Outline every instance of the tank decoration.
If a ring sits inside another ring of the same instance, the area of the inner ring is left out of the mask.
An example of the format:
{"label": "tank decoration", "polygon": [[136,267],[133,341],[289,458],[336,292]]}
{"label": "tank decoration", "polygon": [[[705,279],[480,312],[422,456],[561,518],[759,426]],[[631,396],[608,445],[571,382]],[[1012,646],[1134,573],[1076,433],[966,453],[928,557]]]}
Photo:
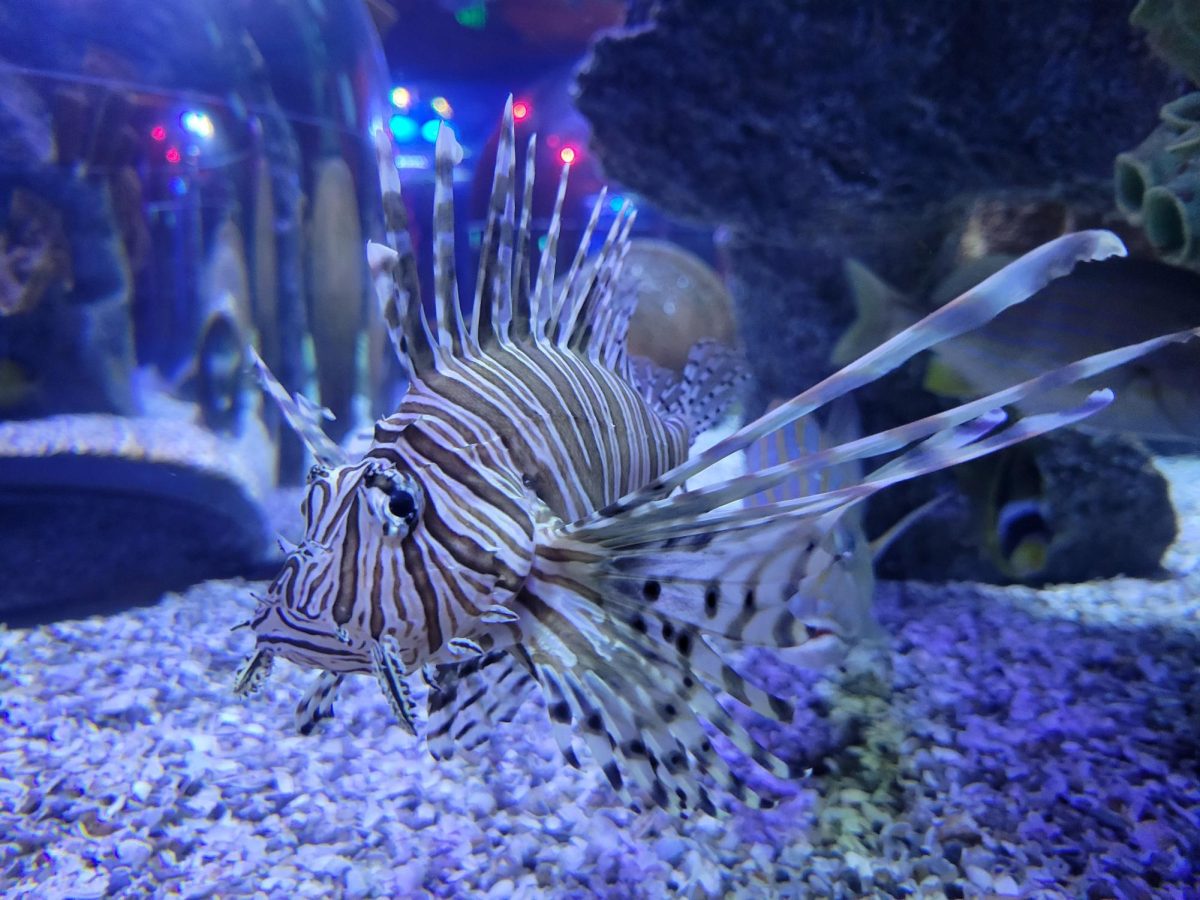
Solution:
{"label": "tank decoration", "polygon": [[730,295],[720,276],[702,259],[673,243],[648,239],[636,239],[631,242],[621,274],[621,280],[638,293],[638,300],[630,323],[629,353],[644,357],[663,367],[682,372],[692,346],[706,337],[733,346],[737,340]]}
{"label": "tank decoration", "polygon": [[352,400],[359,385],[358,339],[364,328],[366,275],[363,232],[352,172],[341,158],[333,158],[318,164],[307,247],[310,306],[308,318],[314,349],[320,402],[334,414],[333,426],[336,438],[342,438],[353,423]]}
{"label": "tank decoration", "polygon": [[180,589],[203,579],[253,573],[266,558],[270,543],[260,499],[270,480],[270,462],[251,453],[232,453],[229,444],[200,427],[178,420],[76,414],[0,423],[0,566],[0,621],[12,624],[46,621],[157,601],[165,591]]}
{"label": "tank decoration", "polygon": [[46,293],[56,285],[69,288],[72,280],[71,261],[60,213],[30,191],[18,188],[10,193],[8,213],[4,216],[5,228],[0,235],[0,316],[27,313],[37,308]]}
{"label": "tank decoration", "polygon": [[1141,225],[1150,244],[1165,262],[1200,269],[1200,92],[1193,92],[1162,106],[1160,125],[1135,149],[1117,155],[1115,165],[1115,194],[1117,206],[1131,224]]}
{"label": "tank decoration", "polygon": [[1200,84],[1200,7],[1192,0],[1139,0],[1130,15],[1130,22],[1145,31],[1150,45],[1158,55],[1196,84]]}
{"label": "tank decoration", "polygon": [[[1117,207],[1130,223],[1144,229],[1145,235],[1155,252],[1166,262],[1195,269],[1200,268],[1200,92],[1191,92],[1161,105],[1159,124],[1136,147],[1116,155],[1114,167],[1114,191]],[[1152,50],[1194,84],[1200,84],[1200,7],[1190,0],[1141,0],[1130,15],[1130,23],[1144,30]]]}

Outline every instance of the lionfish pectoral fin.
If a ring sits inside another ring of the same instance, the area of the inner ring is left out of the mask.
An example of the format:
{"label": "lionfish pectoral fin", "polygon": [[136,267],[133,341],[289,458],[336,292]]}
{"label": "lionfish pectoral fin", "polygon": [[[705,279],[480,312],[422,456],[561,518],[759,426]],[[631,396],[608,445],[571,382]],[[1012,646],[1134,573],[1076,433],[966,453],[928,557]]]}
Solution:
{"label": "lionfish pectoral fin", "polygon": [[449,759],[457,749],[470,753],[488,740],[496,724],[510,721],[532,689],[533,680],[508,651],[490,651],[463,663],[439,667],[437,688],[430,692],[428,702],[428,720],[425,733],[430,753],[437,760]]}
{"label": "lionfish pectoral fin", "polygon": [[272,667],[273,659],[273,654],[270,650],[262,649],[256,649],[238,671],[235,677],[233,689],[236,696],[245,697],[258,692],[269,675]]}
{"label": "lionfish pectoral fin", "polygon": [[297,706],[294,719],[297,732],[306,736],[312,733],[321,720],[334,716],[333,704],[337,690],[343,679],[344,675],[323,670],[310,686]]}
{"label": "lionfish pectoral fin", "polygon": [[484,652],[483,648],[476,642],[467,638],[452,638],[448,643],[448,647],[451,653],[460,656],[482,656]]}
{"label": "lionfish pectoral fin", "polygon": [[372,666],[378,682],[399,724],[412,735],[416,736],[415,715],[415,708],[405,677],[405,671],[395,639],[389,635],[383,635],[371,648]]}
{"label": "lionfish pectoral fin", "polygon": [[535,570],[536,579],[520,597],[532,614],[522,619],[523,643],[545,698],[553,733],[564,755],[571,755],[572,726],[619,795],[631,806],[636,796],[671,812],[716,811],[698,776],[708,775],[725,791],[752,808],[769,808],[775,801],[747,786],[744,780],[714,748],[700,720],[708,723],[765,771],[782,780],[795,776],[797,767],[759,746],[717,699],[724,694],[772,721],[790,722],[792,705],[749,681],[724,660],[711,637],[724,631],[743,635],[742,619],[750,618],[754,636],[762,632],[769,642],[773,629],[786,644],[805,641],[805,626],[766,596],[761,614],[752,597],[719,587],[733,566],[753,571],[756,556],[784,546],[777,533],[763,548],[732,539],[725,542],[725,552],[711,555],[695,545],[667,547],[666,542],[588,548],[569,540],[548,542]]}

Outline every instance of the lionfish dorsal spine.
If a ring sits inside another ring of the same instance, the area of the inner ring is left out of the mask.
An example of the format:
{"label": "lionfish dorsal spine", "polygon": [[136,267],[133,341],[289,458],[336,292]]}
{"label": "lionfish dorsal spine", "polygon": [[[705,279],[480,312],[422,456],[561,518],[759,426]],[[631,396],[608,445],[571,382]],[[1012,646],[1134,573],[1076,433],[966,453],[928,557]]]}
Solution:
{"label": "lionfish dorsal spine", "polygon": [[548,325],[550,337],[558,344],[564,344],[570,333],[568,324],[574,320],[573,312],[577,295],[578,278],[591,243],[592,238],[600,217],[602,205],[607,195],[607,186],[602,187],[581,238],[566,277],[557,292],[551,313],[551,320]]}
{"label": "lionfish dorsal spine", "polygon": [[514,263],[515,281],[513,293],[511,329],[519,335],[529,334],[531,329],[531,294],[530,271],[532,207],[535,178],[536,146],[536,135],[530,135],[526,151],[522,206],[516,241],[516,255]]}
{"label": "lionfish dorsal spine", "polygon": [[422,306],[417,266],[408,224],[408,220],[390,137],[380,128],[375,135],[375,141],[387,246],[392,255],[376,251],[369,254],[369,260],[383,319],[397,358],[409,379],[434,366],[434,347],[433,336]]}
{"label": "lionfish dorsal spine", "polygon": [[611,277],[614,273],[615,262],[621,255],[621,238],[629,235],[623,226],[628,215],[627,206],[623,204],[613,221],[593,264],[580,284],[574,289],[570,319],[565,323],[564,344],[579,353],[594,351],[598,347],[590,341],[595,332],[599,317],[604,315],[612,297],[611,289],[613,285]]}
{"label": "lionfish dorsal spine", "polygon": [[620,276],[630,244],[630,234],[637,216],[629,201],[625,201],[618,213],[617,221],[621,226],[615,242],[606,254],[602,254],[597,280],[593,293],[597,298],[588,318],[587,332],[582,337],[596,362],[622,374],[626,374],[627,356],[626,352],[628,328],[637,300],[636,290],[628,286],[621,287]]}
{"label": "lionfish dorsal spine", "polygon": [[515,127],[511,94],[506,103],[499,135],[492,187],[480,256],[472,316],[472,331],[482,345],[490,338],[507,332],[511,308],[512,259],[515,210]]}
{"label": "lionfish dorsal spine", "polygon": [[555,285],[555,273],[570,166],[563,166],[552,215],[535,277],[531,282],[535,242],[532,235],[536,140],[531,136],[527,149],[520,216],[518,222],[515,127],[511,95],[505,107],[480,252],[473,307],[468,318],[460,295],[455,262],[453,174],[460,151],[450,127],[442,125],[435,146],[434,243],[434,312],[432,324],[422,307],[415,258],[389,139],[381,130],[376,136],[387,233],[393,252],[377,244],[369,248],[369,260],[385,322],[397,356],[410,378],[444,365],[449,359],[477,356],[489,346],[526,338],[568,349],[620,374],[625,371],[625,338],[635,296],[617,291],[617,278],[629,244],[634,215],[628,201],[620,207],[592,264],[588,263],[589,250],[607,204],[607,189],[602,189],[594,205],[567,274],[560,287]]}
{"label": "lionfish dorsal spine", "polygon": [[435,304],[438,346],[441,351],[454,356],[465,356],[470,342],[461,307],[455,263],[453,172],[459,148],[452,130],[443,122],[439,129],[435,146],[434,261]]}
{"label": "lionfish dorsal spine", "polygon": [[566,164],[562,167],[552,215],[546,236],[546,244],[540,258],[538,272],[531,301],[531,316],[533,333],[537,340],[546,340],[550,333],[550,325],[554,317],[554,293],[553,288],[556,271],[557,250],[561,234],[562,211],[564,206],[570,171],[570,164]]}

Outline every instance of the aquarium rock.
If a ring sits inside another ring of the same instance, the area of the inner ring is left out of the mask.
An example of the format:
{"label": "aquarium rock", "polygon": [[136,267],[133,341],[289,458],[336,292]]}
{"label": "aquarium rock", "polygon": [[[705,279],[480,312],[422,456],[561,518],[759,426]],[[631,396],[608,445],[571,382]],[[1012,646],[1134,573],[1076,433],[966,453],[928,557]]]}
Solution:
{"label": "aquarium rock", "polygon": [[250,455],[187,421],[77,414],[29,421],[0,422],[0,544],[6,549],[0,562],[0,622],[49,621],[157,600],[165,590],[179,589],[204,579],[253,572],[266,558],[270,544],[260,498],[268,478]]}

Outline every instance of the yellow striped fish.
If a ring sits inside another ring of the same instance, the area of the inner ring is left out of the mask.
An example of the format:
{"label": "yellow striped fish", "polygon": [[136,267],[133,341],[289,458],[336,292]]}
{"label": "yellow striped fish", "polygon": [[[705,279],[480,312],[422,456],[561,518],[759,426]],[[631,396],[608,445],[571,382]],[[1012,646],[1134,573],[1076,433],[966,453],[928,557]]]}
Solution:
{"label": "yellow striped fish", "polygon": [[[400,723],[415,734],[418,720],[408,681],[423,675],[430,685],[426,735],[435,755],[479,740],[483,722],[508,718],[528,692],[540,690],[553,733],[567,762],[578,765],[572,739],[578,736],[624,801],[682,812],[718,810],[703,784],[710,780],[751,807],[773,802],[750,789],[714,750],[702,720],[776,777],[796,777],[788,763],[758,745],[717,700],[723,695],[769,719],[789,721],[792,707],[740,675],[723,654],[744,647],[794,648],[851,638],[863,615],[845,611],[836,570],[856,564],[839,544],[839,522],[847,511],[886,486],[986,454],[1083,418],[1105,406],[1112,394],[1097,390],[1078,408],[1026,418],[1007,427],[999,407],[1120,364],[1190,333],[1169,336],[1086,359],[943,413],[876,434],[776,459],[744,475],[688,491],[687,480],[895,368],[921,351],[982,324],[1082,261],[1125,252],[1117,237],[1101,231],[1068,235],[1038,249],[818,384],[689,459],[689,441],[721,412],[737,378],[709,346],[696,349],[680,382],[644,376],[625,351],[631,292],[614,290],[634,217],[627,208],[618,213],[592,266],[584,263],[604,198],[598,203],[564,280],[553,287],[567,168],[535,276],[530,226],[534,155],[530,141],[518,219],[512,101],[505,112],[473,304],[460,303],[454,267],[452,189],[453,136],[443,128],[436,150],[434,323],[423,312],[391,146],[379,136],[379,163],[390,246],[370,245],[368,253],[391,339],[411,384],[397,412],[379,421],[366,456],[355,461],[324,435],[311,403],[287,394],[259,362],[259,377],[316,457],[303,506],[307,529],[250,619],[257,646],[235,680],[238,694],[257,690],[277,656],[321,672],[296,711],[302,733],[332,714],[333,695],[346,674],[373,674]],[[820,479],[821,472],[898,451],[892,460],[843,485]],[[770,491],[798,481],[818,488],[773,496]]]}

